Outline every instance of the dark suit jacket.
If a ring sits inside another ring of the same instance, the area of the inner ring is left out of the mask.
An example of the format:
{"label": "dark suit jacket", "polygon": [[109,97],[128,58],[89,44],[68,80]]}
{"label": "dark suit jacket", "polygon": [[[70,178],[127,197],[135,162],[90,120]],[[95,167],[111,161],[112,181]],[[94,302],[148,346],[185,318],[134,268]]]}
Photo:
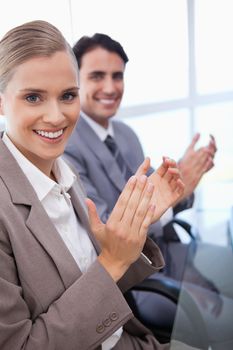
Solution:
{"label": "dark suit jacket", "polygon": [[[123,336],[115,348],[120,350],[141,349],[150,350],[163,348],[140,322],[133,315],[122,293],[143,279],[163,266],[163,259],[157,246],[148,239],[145,245],[144,253],[153,261],[151,266],[142,256],[137,262],[133,264],[117,285],[98,261],[92,264],[86,273],[82,274],[76,263],[46,213],[31,185],[4,143],[0,139],[0,191],[1,195],[0,206],[0,350],[79,350],[100,349],[100,344],[122,325],[124,325]],[[84,194],[78,180],[69,192],[76,213],[86,229],[98,253],[99,248],[90,230],[84,200]]]}
{"label": "dark suit jacket", "polygon": [[[64,156],[77,170],[83,183],[88,196],[96,203],[99,214],[104,222],[106,221],[114,206],[124,186],[126,181],[119,168],[112,154],[88,124],[81,116],[68,142]],[[113,121],[113,127],[116,142],[132,176],[135,173],[139,165],[143,162],[144,158],[143,150],[138,138],[132,129],[125,124],[119,121]],[[151,225],[149,232],[155,238],[160,238],[163,234],[163,229],[159,221]],[[176,213],[191,206],[193,201],[193,196],[177,205],[173,212]],[[148,175],[152,173],[154,169],[150,168]]]}

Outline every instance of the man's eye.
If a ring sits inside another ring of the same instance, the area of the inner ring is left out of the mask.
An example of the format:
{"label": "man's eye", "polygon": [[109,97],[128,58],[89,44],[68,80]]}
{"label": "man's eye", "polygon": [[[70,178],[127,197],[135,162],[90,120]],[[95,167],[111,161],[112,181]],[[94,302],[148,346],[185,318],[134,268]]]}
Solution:
{"label": "man's eye", "polygon": [[34,94],[30,94],[32,95],[28,95],[26,98],[27,101],[31,103],[35,103],[39,101],[39,96]]}
{"label": "man's eye", "polygon": [[103,79],[103,75],[97,74],[95,75],[90,76],[90,79],[94,81],[99,81]]}
{"label": "man's eye", "polygon": [[113,75],[113,79],[116,80],[121,81],[119,80],[123,80],[123,74],[121,73],[117,73]]}

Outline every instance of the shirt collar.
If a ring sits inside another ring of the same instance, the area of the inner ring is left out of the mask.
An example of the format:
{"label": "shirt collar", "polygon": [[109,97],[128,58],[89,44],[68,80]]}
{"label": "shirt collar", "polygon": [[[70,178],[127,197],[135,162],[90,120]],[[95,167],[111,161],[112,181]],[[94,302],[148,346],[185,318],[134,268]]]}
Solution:
{"label": "shirt collar", "polygon": [[94,131],[100,139],[102,141],[104,141],[106,139],[107,135],[112,135],[110,136],[114,137],[114,132],[112,122],[113,121],[109,120],[108,128],[106,129],[99,124],[83,112],[81,112],[81,115],[83,118]]}
{"label": "shirt collar", "polygon": [[48,177],[26,158],[16,147],[9,138],[5,132],[2,139],[5,144],[16,160],[18,164],[31,184],[35,191],[40,201],[44,199],[52,189],[61,192],[62,189],[65,193],[70,189],[76,179],[75,175],[69,167],[61,157],[57,158],[54,163],[53,171],[58,183],[57,183]]}

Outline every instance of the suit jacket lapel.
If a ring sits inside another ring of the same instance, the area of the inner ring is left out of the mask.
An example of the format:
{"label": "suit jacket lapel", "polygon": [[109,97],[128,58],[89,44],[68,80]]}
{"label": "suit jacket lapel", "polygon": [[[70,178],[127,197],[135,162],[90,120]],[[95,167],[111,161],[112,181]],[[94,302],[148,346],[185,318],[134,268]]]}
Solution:
{"label": "suit jacket lapel", "polygon": [[59,272],[61,278],[66,288],[67,288],[82,274],[78,266],[65,244],[53,225],[50,220],[39,201],[38,200],[39,204],[33,203],[27,220],[26,225],[32,233],[51,257],[55,264]]}
{"label": "suit jacket lapel", "polygon": [[[101,163],[105,170],[106,174],[112,183],[117,187],[120,192],[123,190],[125,184],[125,180],[118,166],[114,160],[113,162],[113,157],[111,153],[88,124],[86,122],[81,116],[77,127],[78,137],[82,138],[83,142],[85,142],[86,146],[94,153]],[[81,136],[85,134],[85,139]]]}
{"label": "suit jacket lapel", "polygon": [[[81,274],[81,272],[79,268],[62,239],[49,218],[30,183],[22,171],[15,159],[0,138],[0,175],[7,187],[14,205],[22,205],[26,206],[29,212],[25,224],[31,232],[40,243],[48,254],[50,255],[56,266],[66,288],[72,284]],[[79,208],[77,207],[76,209],[81,218],[84,218],[84,214],[79,214]],[[76,197],[73,194],[73,199]]]}
{"label": "suit jacket lapel", "polygon": [[79,178],[75,183],[73,187],[69,190],[69,195],[70,193],[72,203],[78,217],[80,221],[84,227],[89,236],[89,237],[93,244],[98,254],[100,251],[100,247],[98,243],[91,232],[91,228],[89,222],[87,209],[84,203],[85,198],[79,182]]}

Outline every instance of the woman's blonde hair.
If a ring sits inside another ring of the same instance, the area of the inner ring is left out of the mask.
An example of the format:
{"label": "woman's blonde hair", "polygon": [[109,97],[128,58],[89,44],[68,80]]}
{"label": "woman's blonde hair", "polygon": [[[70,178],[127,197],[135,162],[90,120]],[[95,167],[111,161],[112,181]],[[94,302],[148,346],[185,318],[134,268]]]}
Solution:
{"label": "woman's blonde hair", "polygon": [[45,21],[39,20],[28,22],[14,28],[7,32],[0,41],[0,92],[3,92],[11,78],[14,72],[14,69],[29,59],[40,56],[50,56],[59,51],[66,51],[70,53],[75,65],[77,66],[77,62],[74,55],[71,47],[62,34],[55,26]]}

